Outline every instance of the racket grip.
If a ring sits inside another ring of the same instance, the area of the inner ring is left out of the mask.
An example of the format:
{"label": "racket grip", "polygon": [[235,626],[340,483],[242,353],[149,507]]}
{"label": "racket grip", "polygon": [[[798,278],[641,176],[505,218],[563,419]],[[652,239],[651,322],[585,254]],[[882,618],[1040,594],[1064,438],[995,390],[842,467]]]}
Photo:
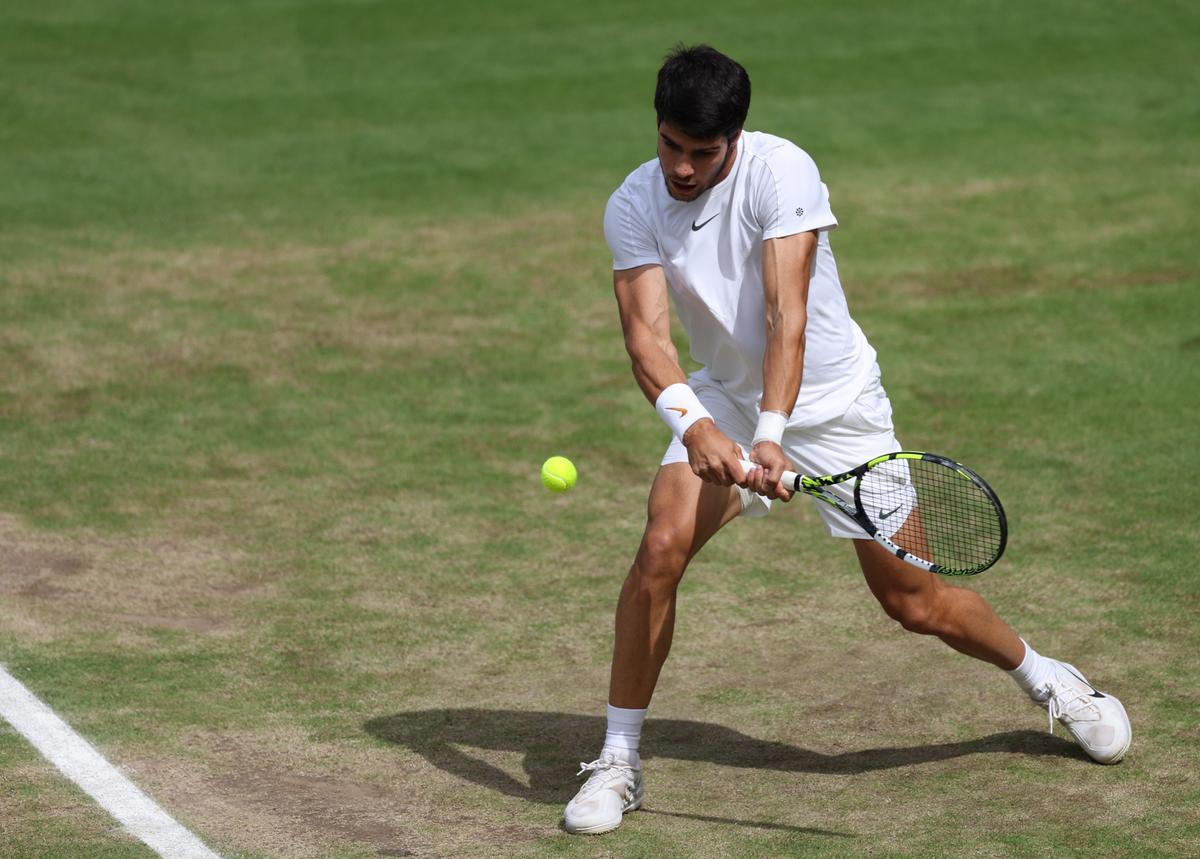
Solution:
{"label": "racket grip", "polygon": [[[800,491],[799,480],[800,476],[798,473],[790,471],[784,471],[781,477],[781,482],[787,487],[794,492]],[[740,460],[741,464],[746,473],[757,465],[747,460]]]}

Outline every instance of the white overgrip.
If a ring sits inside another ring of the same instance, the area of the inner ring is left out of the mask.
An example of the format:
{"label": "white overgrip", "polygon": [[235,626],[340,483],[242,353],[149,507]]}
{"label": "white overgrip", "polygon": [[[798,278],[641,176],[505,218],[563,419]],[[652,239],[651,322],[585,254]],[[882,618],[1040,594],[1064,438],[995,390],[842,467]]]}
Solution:
{"label": "white overgrip", "polygon": [[[794,491],[802,491],[797,484],[800,475],[795,472],[785,470],[781,476],[781,481],[785,486]],[[746,474],[752,469],[759,466],[755,463],[745,460],[741,460],[740,462]]]}

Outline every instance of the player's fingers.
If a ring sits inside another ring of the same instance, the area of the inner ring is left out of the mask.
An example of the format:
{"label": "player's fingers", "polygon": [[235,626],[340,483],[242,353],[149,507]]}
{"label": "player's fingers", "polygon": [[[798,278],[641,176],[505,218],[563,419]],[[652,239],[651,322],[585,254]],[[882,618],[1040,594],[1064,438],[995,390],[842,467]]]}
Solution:
{"label": "player's fingers", "polygon": [[706,460],[700,458],[696,458],[690,462],[693,473],[703,481],[707,483],[712,483],[717,482],[716,478]]}
{"label": "player's fingers", "polygon": [[755,470],[753,489],[758,493],[772,499],[778,497],[775,489],[782,471],[778,464],[767,458],[766,462],[761,462]]}
{"label": "player's fingers", "polygon": [[732,451],[732,459],[726,463],[729,469],[732,483],[741,487],[751,487],[755,469],[752,468],[748,470],[744,469],[742,463],[744,457],[740,448],[735,445]]}
{"label": "player's fingers", "polygon": [[706,458],[702,459],[702,471],[697,473],[707,482],[723,486],[729,486],[733,481],[726,463],[718,457]]}

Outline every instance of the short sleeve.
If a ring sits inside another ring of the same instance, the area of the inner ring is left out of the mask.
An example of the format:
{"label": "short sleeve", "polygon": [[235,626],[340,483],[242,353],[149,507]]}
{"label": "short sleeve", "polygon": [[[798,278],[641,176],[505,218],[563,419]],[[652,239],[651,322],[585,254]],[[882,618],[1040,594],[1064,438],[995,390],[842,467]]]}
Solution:
{"label": "short sleeve", "polygon": [[662,264],[657,242],[642,213],[638,209],[629,188],[623,184],[610,198],[606,207],[604,219],[604,230],[606,239],[612,253],[614,270],[625,270],[649,264]]}
{"label": "short sleeve", "polygon": [[831,210],[828,189],[821,180],[816,164],[804,151],[794,146],[781,146],[764,158],[762,174],[755,188],[755,209],[762,227],[764,240],[816,230],[831,230],[837,227],[837,221]]}

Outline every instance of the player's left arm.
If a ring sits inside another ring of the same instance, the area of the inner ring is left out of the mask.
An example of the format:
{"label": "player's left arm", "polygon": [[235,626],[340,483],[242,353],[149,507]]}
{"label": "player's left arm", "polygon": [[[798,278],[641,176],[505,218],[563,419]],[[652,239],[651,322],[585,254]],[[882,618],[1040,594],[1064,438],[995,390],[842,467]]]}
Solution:
{"label": "player's left arm", "polygon": [[[765,304],[766,347],[763,369],[763,392],[760,411],[778,413],[785,421],[795,406],[802,380],[809,285],[818,239],[817,231],[808,231],[764,241],[762,255],[763,284]],[[789,499],[791,493],[779,483],[783,471],[796,469],[776,441],[760,440],[754,444],[750,459],[763,467],[752,472],[749,485],[755,491],[772,498]]]}

